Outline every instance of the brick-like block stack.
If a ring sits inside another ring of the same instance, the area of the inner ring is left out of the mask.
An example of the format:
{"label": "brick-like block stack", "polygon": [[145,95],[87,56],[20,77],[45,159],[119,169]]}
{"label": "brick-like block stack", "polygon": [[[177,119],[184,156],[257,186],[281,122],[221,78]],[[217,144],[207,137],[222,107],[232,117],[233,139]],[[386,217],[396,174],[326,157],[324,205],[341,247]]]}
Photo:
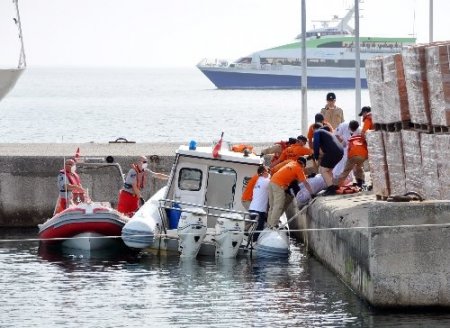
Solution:
{"label": "brick-like block stack", "polygon": [[428,82],[430,99],[431,123],[438,126],[450,126],[450,68],[449,64],[450,47],[450,43],[440,44],[432,46],[426,48],[427,78]]}
{"label": "brick-like block stack", "polygon": [[383,58],[377,57],[370,59],[366,62],[366,71],[372,107],[372,115],[376,130],[368,134],[369,162],[376,195],[384,197],[388,195],[400,195],[410,191],[418,192],[427,199],[450,199],[450,65],[449,61],[450,51],[450,42],[437,42],[430,44],[421,44],[407,48],[400,54],[387,56]]}
{"label": "brick-like block stack", "polygon": [[423,188],[422,157],[420,143],[420,132],[411,130],[401,130],[401,140],[403,152],[403,157],[405,177],[405,187],[406,191],[413,191],[417,192],[422,195],[424,194]]}
{"label": "brick-like block stack", "polygon": [[431,124],[431,116],[429,100],[429,93],[427,80],[426,61],[426,57],[425,53],[426,49],[426,45],[415,45],[407,48],[402,52],[404,67],[407,91],[409,109],[411,121],[417,124],[427,125]]}
{"label": "brick-like block stack", "polygon": [[369,131],[366,136],[368,147],[368,152],[369,154],[368,158],[374,193],[378,196],[387,197],[390,195],[389,185],[388,170],[386,159],[386,156],[382,131]]}

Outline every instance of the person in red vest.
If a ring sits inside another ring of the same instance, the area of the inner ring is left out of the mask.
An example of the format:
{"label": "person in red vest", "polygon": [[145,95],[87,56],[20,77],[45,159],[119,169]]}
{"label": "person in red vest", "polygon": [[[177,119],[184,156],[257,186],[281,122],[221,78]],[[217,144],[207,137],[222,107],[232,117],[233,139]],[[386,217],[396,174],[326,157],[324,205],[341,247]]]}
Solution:
{"label": "person in red vest", "polygon": [[[367,144],[364,135],[357,134],[353,134],[348,140],[348,156],[346,164],[343,171],[338,178],[337,186],[342,186],[345,180],[349,173],[353,170],[356,180],[358,187],[362,187],[365,181],[365,177],[364,173],[363,164],[368,157],[368,153]],[[359,126],[359,123],[356,121],[350,121],[349,126],[351,133],[355,133]]]}
{"label": "person in red vest", "polygon": [[164,174],[154,172],[148,169],[148,162],[146,156],[140,156],[135,162],[131,164],[131,168],[128,172],[125,179],[123,188],[120,190],[119,195],[117,210],[122,213],[130,217],[138,210],[142,191],[144,189],[149,173],[156,178],[164,179],[168,179],[168,176]]}
{"label": "person in red vest", "polygon": [[80,178],[76,171],[76,163],[74,159],[67,159],[65,163],[64,169],[60,170],[57,179],[59,190],[59,197],[55,209],[54,214],[60,213],[74,203],[74,194],[80,195],[83,199],[85,191],[82,187]]}
{"label": "person in red vest", "polygon": [[369,106],[363,106],[359,115],[360,116],[362,116],[363,127],[362,128],[362,134],[364,135],[368,130],[372,130],[374,129],[373,124],[371,111],[371,107]]}

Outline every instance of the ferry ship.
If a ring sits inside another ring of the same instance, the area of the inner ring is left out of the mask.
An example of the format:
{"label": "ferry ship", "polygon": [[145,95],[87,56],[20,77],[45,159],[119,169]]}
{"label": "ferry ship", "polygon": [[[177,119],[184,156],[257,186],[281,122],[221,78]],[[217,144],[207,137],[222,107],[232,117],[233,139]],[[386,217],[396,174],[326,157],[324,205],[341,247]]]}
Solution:
{"label": "ferry ship", "polygon": [[[230,63],[225,60],[215,60],[204,59],[196,65],[205,76],[219,89],[296,89],[301,87],[302,64],[301,59],[301,33],[294,41],[280,46],[255,52]],[[334,17],[333,20],[323,22],[323,26],[306,32],[307,84],[308,88],[319,89],[347,89],[355,87],[355,40],[354,29],[348,24],[356,12],[353,6],[343,18]],[[392,54],[401,52],[403,48],[416,42],[415,37],[360,37],[360,43],[361,87],[367,88],[367,82],[364,68],[366,60],[372,57]]]}

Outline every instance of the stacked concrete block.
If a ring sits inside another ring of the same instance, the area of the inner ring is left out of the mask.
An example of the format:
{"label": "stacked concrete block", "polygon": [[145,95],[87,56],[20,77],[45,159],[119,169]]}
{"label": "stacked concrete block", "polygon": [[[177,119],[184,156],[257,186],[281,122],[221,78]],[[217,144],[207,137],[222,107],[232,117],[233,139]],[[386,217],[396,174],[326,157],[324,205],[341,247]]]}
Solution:
{"label": "stacked concrete block", "polygon": [[440,186],[437,163],[438,163],[437,157],[437,153],[435,147],[435,139],[436,135],[423,133],[421,135],[421,143],[422,165],[422,169],[423,175],[422,179],[423,183],[424,195],[426,199],[432,199],[436,200],[441,199]]}
{"label": "stacked concrete block", "polygon": [[383,94],[383,57],[375,57],[367,60],[365,67],[371,105],[372,118],[374,123],[380,123],[384,121]]}
{"label": "stacked concrete block", "polygon": [[404,73],[402,55],[400,54],[393,54],[395,55],[390,55],[383,58],[383,68],[384,80],[383,89],[384,101],[383,105],[384,111],[384,123],[392,123],[411,120],[409,112],[405,77]]}
{"label": "stacked concrete block", "polygon": [[366,135],[368,150],[369,155],[368,158],[370,168],[370,172],[373,183],[373,191],[377,196],[386,197],[390,195],[389,185],[388,168],[386,160],[386,156],[384,143],[382,131],[369,131]]}
{"label": "stacked concrete block", "polygon": [[411,130],[402,130],[401,135],[403,150],[404,169],[405,175],[405,188],[407,192],[412,191],[416,192],[423,195],[423,188],[422,157],[420,145],[420,132]]}
{"label": "stacked concrete block", "polygon": [[450,43],[445,43],[432,46],[426,48],[426,58],[427,76],[430,99],[431,122],[433,125],[444,126],[450,126],[450,65],[449,61],[450,49]]}
{"label": "stacked concrete block", "polygon": [[403,157],[403,152],[402,141],[400,132],[389,132],[383,131],[383,136],[385,148],[386,157],[386,161],[388,169],[389,183],[389,189],[392,195],[402,195],[406,193],[405,184],[405,171]]}
{"label": "stacked concrete block", "polygon": [[371,99],[373,119],[374,123],[387,124],[410,120],[408,104],[408,98],[406,90],[406,83],[403,65],[402,54],[394,54],[383,57],[376,57],[366,61],[366,73],[368,81],[369,94]]}
{"label": "stacked concrete block", "polygon": [[440,195],[441,199],[445,199],[450,200],[450,134],[439,134],[435,136],[434,145],[436,154],[437,166],[437,173],[439,178],[438,181],[440,185]]}
{"label": "stacked concrete block", "polygon": [[428,125],[431,124],[431,114],[429,100],[429,93],[427,80],[426,61],[426,57],[425,53],[426,49],[426,45],[415,45],[407,48],[402,52],[405,76],[410,117],[412,123]]}

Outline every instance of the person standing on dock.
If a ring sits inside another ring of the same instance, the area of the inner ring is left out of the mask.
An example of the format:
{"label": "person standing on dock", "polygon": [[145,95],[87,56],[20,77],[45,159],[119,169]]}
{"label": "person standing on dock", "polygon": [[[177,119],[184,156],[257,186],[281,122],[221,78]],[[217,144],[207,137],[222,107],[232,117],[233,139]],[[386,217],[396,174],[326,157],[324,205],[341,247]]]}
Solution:
{"label": "person standing on dock", "polygon": [[360,116],[362,116],[363,127],[362,128],[362,132],[363,136],[368,130],[373,130],[373,124],[371,111],[371,107],[369,106],[363,106],[359,115]]}
{"label": "person standing on dock", "polygon": [[57,182],[59,191],[59,197],[55,208],[54,215],[59,213],[69,207],[69,205],[73,205],[73,198],[75,193],[79,194],[84,195],[85,191],[82,187],[80,178],[76,171],[76,163],[74,159],[65,160],[64,167],[59,173],[57,178]]}
{"label": "person standing on dock", "polygon": [[325,107],[321,109],[321,113],[324,117],[325,121],[326,121],[330,124],[333,129],[336,129],[339,124],[343,122],[344,122],[344,117],[343,110],[339,107],[336,106],[336,97],[335,93],[331,92],[327,94],[326,99],[327,103]]}
{"label": "person standing on dock", "polygon": [[145,186],[149,174],[157,178],[164,179],[168,179],[167,175],[161,173],[157,173],[147,169],[148,163],[146,156],[140,156],[132,165],[126,176],[123,189],[120,189],[117,210],[122,213],[130,217],[136,212],[139,207],[141,197],[141,193]]}

